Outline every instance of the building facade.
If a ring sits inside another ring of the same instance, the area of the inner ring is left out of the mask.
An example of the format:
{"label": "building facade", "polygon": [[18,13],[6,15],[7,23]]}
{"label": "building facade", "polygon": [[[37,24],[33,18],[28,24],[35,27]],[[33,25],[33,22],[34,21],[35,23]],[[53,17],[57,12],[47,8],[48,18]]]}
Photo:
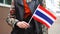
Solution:
{"label": "building facade", "polygon": [[9,8],[11,3],[11,0],[0,0],[0,34],[10,34],[11,30],[11,27],[5,22],[7,21],[5,21],[7,16],[9,12]]}

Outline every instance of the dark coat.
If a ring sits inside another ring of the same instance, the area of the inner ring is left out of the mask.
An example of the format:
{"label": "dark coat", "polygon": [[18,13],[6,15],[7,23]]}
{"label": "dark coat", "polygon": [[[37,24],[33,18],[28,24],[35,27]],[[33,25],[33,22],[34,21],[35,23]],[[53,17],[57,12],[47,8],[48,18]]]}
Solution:
{"label": "dark coat", "polygon": [[[42,25],[33,19],[32,18],[30,25],[31,27],[26,29],[22,29],[15,25],[11,34],[42,34]],[[24,7],[23,0],[14,0],[15,2],[15,8],[16,12],[15,16],[16,14],[16,19],[21,20],[19,21],[23,21],[23,20],[27,22],[28,22],[31,17],[30,15],[27,19],[25,19],[23,18],[24,14]],[[42,4],[42,0],[32,0],[32,2],[27,2],[28,5],[30,9],[32,14],[33,14],[33,13],[38,5],[39,4],[43,5]],[[39,3],[39,1],[40,1],[40,2]]]}

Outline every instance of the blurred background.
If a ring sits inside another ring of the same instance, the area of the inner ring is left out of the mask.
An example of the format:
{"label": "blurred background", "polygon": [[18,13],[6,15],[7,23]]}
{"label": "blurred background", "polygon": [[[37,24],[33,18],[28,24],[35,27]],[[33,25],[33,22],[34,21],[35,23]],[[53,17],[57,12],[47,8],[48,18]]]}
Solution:
{"label": "blurred background", "polygon": [[11,27],[6,23],[6,19],[9,12],[10,4],[11,6],[11,0],[0,0],[0,34],[10,34],[11,30]]}
{"label": "blurred background", "polygon": [[[11,8],[11,0],[0,0],[0,34],[10,34],[10,33],[12,29],[6,22],[6,18],[7,18],[9,11],[10,6]],[[60,15],[57,16],[56,14],[57,19],[54,23],[50,29],[48,29],[48,34],[60,34]],[[58,13],[59,13],[59,12],[58,11]]]}

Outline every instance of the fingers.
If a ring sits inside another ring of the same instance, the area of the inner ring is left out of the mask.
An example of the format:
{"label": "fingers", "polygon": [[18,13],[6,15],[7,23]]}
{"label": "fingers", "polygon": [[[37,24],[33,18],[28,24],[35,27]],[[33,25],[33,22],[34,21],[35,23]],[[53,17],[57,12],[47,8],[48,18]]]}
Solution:
{"label": "fingers", "polygon": [[27,23],[23,21],[24,25],[29,27],[30,26],[29,23]]}
{"label": "fingers", "polygon": [[24,21],[20,22],[18,22],[17,25],[19,28],[25,28],[25,29],[30,27],[29,23],[27,23]]}

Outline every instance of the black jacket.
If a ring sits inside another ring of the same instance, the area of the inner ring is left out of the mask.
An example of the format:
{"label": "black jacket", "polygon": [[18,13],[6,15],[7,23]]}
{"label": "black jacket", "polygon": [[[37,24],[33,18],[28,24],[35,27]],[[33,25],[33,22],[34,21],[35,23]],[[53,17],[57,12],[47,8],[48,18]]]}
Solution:
{"label": "black jacket", "polygon": [[[33,19],[32,18],[30,25],[31,27],[26,29],[22,29],[15,25],[12,32],[10,33],[13,34],[42,34],[42,24],[39,23]],[[28,22],[30,20],[31,16],[30,16],[26,19],[23,18],[24,14],[24,7],[23,0],[14,0],[15,4],[16,15],[15,13],[16,19],[17,19],[21,21],[25,21]],[[44,0],[32,0],[32,2],[27,2],[28,5],[30,9],[32,14],[33,14],[38,5],[38,4],[42,5],[42,1]]]}

